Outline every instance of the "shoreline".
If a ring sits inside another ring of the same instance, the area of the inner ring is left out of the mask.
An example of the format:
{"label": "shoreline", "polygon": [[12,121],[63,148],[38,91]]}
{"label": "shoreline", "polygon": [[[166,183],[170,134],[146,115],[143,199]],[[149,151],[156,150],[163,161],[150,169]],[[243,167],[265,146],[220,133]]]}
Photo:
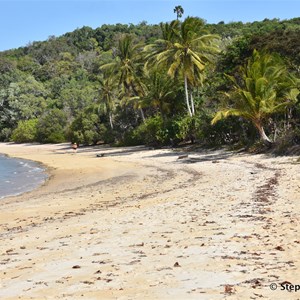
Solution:
{"label": "shoreline", "polygon": [[[79,149],[76,154],[71,153],[66,145],[22,145],[0,144],[0,152],[5,151],[11,155],[40,161],[51,168],[52,176],[44,186],[20,196],[2,199],[0,214],[0,234],[2,241],[0,248],[0,299],[7,299],[149,299],[246,299],[261,297],[268,299],[281,299],[288,296],[292,299],[299,299],[298,294],[280,290],[280,284],[286,281],[296,285],[300,267],[300,241],[296,234],[300,223],[300,208],[298,204],[300,192],[300,165],[296,163],[296,157],[273,157],[261,155],[238,154],[222,151],[192,153],[180,160],[182,152],[163,149],[157,150],[148,150],[144,147],[114,148],[102,147]],[[271,283],[277,283],[278,290],[274,291],[269,288]],[[100,152],[104,157],[96,157]]]}
{"label": "shoreline", "polygon": [[[29,165],[31,170],[32,169],[38,169],[39,171],[39,175],[38,177],[34,177],[35,181],[37,178],[37,180],[33,186],[30,181],[31,178],[28,178],[25,182],[25,187],[24,185],[21,191],[19,187],[17,190],[16,190],[11,194],[6,194],[2,196],[0,194],[0,199],[2,200],[6,198],[13,197],[17,197],[37,189],[43,185],[48,181],[50,176],[49,172],[48,167],[41,162],[30,159],[26,159],[18,157],[14,157],[6,153],[0,153],[0,156],[5,157],[5,158],[17,161],[22,164]],[[13,184],[17,184],[18,187],[20,183],[20,178],[18,182],[14,182]],[[22,184],[24,184],[23,181]]]}
{"label": "shoreline", "polygon": [[[74,153],[71,147],[67,143],[59,144],[26,144],[0,143],[1,154],[14,158],[27,160],[41,165],[47,175],[46,180],[36,188],[18,195],[14,195],[3,198],[2,201],[21,201],[21,198],[28,198],[27,194],[35,196],[35,195],[39,196],[43,194],[61,192],[67,190],[67,185],[69,190],[75,190],[81,187],[81,179],[84,185],[96,183],[98,180],[96,176],[103,180],[115,175],[115,170],[109,171],[110,167],[107,163],[102,166],[93,163],[89,158],[95,158],[99,149],[95,148],[89,153],[89,149],[86,154],[85,151]],[[111,161],[108,163],[113,165],[112,169],[116,168],[116,164]],[[30,147],[30,151],[23,147]],[[61,157],[57,158],[56,156],[63,156],[63,160]],[[104,175],[106,171],[108,175]],[[87,178],[83,178],[85,174]],[[77,158],[79,159],[77,163]]]}

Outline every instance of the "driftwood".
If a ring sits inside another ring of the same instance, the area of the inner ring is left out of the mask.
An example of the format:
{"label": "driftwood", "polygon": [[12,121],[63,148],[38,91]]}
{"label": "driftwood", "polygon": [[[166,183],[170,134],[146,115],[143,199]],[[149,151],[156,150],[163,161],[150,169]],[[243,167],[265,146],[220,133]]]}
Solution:
{"label": "driftwood", "polygon": [[178,160],[181,159],[188,158],[188,155],[187,154],[183,155],[178,156],[177,160],[178,158]]}

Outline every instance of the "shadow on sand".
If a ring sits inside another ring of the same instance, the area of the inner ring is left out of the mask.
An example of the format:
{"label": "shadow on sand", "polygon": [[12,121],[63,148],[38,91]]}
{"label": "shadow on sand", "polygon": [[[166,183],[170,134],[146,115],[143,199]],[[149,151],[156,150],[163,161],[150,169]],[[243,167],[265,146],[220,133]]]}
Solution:
{"label": "shadow on sand", "polygon": [[192,152],[184,152],[174,151],[167,153],[159,153],[152,156],[152,157],[156,158],[163,157],[168,157],[172,156],[176,157],[176,162],[180,163],[189,164],[194,163],[205,162],[210,161],[215,163],[221,160],[223,160],[227,159],[235,154],[236,153],[226,150],[218,150],[212,151],[202,150],[204,151]]}

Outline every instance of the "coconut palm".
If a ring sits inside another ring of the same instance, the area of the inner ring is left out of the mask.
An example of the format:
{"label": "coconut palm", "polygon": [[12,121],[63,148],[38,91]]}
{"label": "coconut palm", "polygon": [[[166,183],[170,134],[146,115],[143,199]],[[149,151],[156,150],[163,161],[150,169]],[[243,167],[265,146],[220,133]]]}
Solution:
{"label": "coconut palm", "polygon": [[[115,73],[115,78],[122,89],[122,94],[124,98],[128,99],[137,96],[143,92],[142,84],[140,78],[140,73],[142,69],[140,61],[141,57],[141,44],[135,44],[132,36],[128,35],[124,35],[119,41],[114,62],[106,64],[101,67],[102,70],[111,70]],[[141,114],[143,121],[144,119],[144,115],[141,107],[139,107]]]}
{"label": "coconut palm", "polygon": [[165,121],[167,115],[171,110],[174,105],[174,100],[176,97],[176,90],[173,80],[168,76],[160,70],[154,69],[147,73],[146,80],[145,96],[142,99],[142,104],[147,107],[149,106],[158,109],[164,121]]}
{"label": "coconut palm", "polygon": [[180,22],[176,20],[173,20],[173,21],[169,23],[165,23],[161,22],[160,25],[161,32],[162,34],[162,38],[155,41],[155,43],[151,44],[145,46],[144,51],[146,63],[145,65],[146,69],[149,69],[157,64],[157,56],[161,53],[166,51],[172,48],[174,43],[176,43],[178,34],[180,30]]}
{"label": "coconut palm", "polygon": [[103,79],[99,81],[100,85],[100,100],[99,111],[100,111],[105,114],[108,114],[111,129],[113,129],[113,112],[115,107],[116,95],[116,86],[114,77],[109,74],[105,73]]}
{"label": "coconut palm", "polygon": [[177,20],[182,17],[182,16],[184,13],[184,8],[183,10],[182,6],[178,5],[179,6],[175,6],[174,10],[174,14],[175,12],[177,16]]}
{"label": "coconut palm", "polygon": [[213,124],[220,120],[229,116],[238,116],[250,121],[258,130],[261,140],[268,144],[272,142],[265,132],[264,127],[264,123],[269,116],[284,109],[296,101],[299,91],[296,87],[295,81],[291,76],[282,61],[278,56],[267,53],[254,50],[253,54],[244,67],[241,67],[241,81],[231,76],[226,76],[233,82],[234,88],[231,92],[227,93],[227,100],[224,108],[217,112],[212,121]]}
{"label": "coconut palm", "polygon": [[188,113],[191,117],[195,114],[195,110],[192,92],[194,87],[202,84],[204,77],[204,70],[207,63],[211,61],[211,56],[219,51],[216,41],[219,37],[216,35],[208,34],[204,28],[204,21],[198,18],[189,17],[184,20],[184,22],[180,25],[178,21],[173,21],[170,27],[163,27],[168,29],[164,35],[167,40],[163,44],[162,40],[158,40],[154,45],[148,47],[148,50],[152,48],[156,54],[156,59],[158,64],[164,64],[167,66],[168,74],[173,78],[180,76],[184,79],[185,97]]}

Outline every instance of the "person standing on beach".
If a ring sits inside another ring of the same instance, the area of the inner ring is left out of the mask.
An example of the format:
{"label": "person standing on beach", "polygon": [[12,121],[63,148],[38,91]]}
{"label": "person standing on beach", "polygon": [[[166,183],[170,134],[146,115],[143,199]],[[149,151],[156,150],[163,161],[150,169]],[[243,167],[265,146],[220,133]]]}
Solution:
{"label": "person standing on beach", "polygon": [[76,142],[72,144],[72,148],[75,154],[77,151],[78,146]]}

